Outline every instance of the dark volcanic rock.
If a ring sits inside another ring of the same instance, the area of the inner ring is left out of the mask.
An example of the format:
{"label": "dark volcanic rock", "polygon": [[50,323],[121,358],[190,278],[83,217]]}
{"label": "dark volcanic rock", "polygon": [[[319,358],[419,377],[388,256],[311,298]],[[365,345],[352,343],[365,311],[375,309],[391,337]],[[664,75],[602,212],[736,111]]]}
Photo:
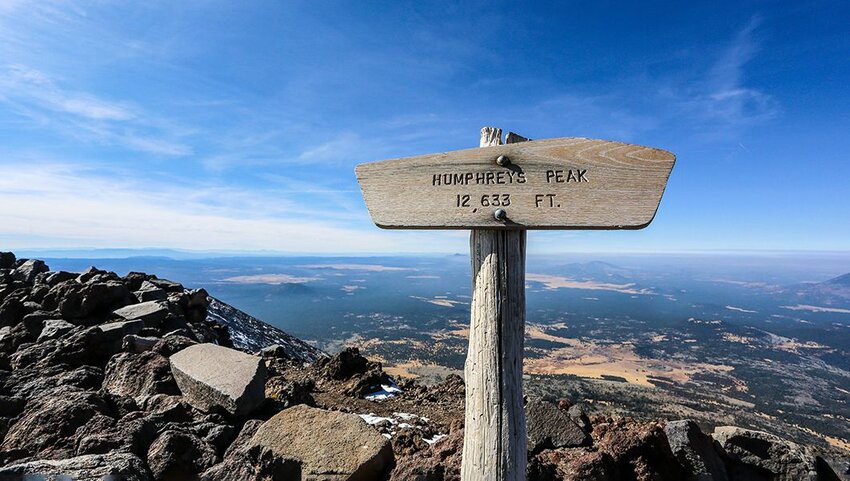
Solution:
{"label": "dark volcanic rock", "polygon": [[20,298],[9,295],[5,299],[0,305],[0,327],[13,326],[20,322],[25,314],[24,302]]}
{"label": "dark volcanic rock", "polygon": [[730,472],[732,479],[742,479],[742,473],[747,473],[745,476],[767,472],[769,479],[777,481],[818,481],[816,459],[809,449],[765,432],[749,430],[733,426],[723,426],[715,429],[713,437],[722,447],[731,459]]}
{"label": "dark volcanic rock", "polygon": [[56,339],[73,330],[75,326],[61,319],[48,319],[43,321],[43,326],[38,337],[37,342],[43,342],[49,340]]}
{"label": "dark volcanic rock", "polygon": [[10,428],[0,446],[0,462],[16,461],[32,457],[43,459],[60,459],[74,456],[74,438],[76,430],[90,422],[97,422],[97,416],[107,414],[109,410],[107,404],[94,392],[63,386],[28,401],[27,405],[20,417]]}
{"label": "dark volcanic rock", "polygon": [[539,399],[532,399],[525,406],[529,452],[535,452],[545,448],[577,447],[590,445],[591,439],[589,435],[571,419],[568,413],[558,408],[555,404]]}
{"label": "dark volcanic rock", "polygon": [[181,351],[197,343],[198,342],[184,335],[166,335],[153,346],[152,350],[166,357],[169,357],[176,353]]}
{"label": "dark volcanic rock", "polygon": [[36,276],[41,273],[49,271],[49,267],[41,260],[27,260],[14,269],[11,273],[11,277],[15,280],[31,284],[34,282]]}
{"label": "dark volcanic rock", "polygon": [[191,434],[170,430],[162,433],[149,448],[147,455],[148,466],[156,479],[188,479],[201,472],[213,466],[218,460],[215,449],[211,444]]}
{"label": "dark volcanic rock", "polygon": [[269,479],[300,479],[300,464],[294,460],[282,460],[269,453],[263,453],[251,446],[250,441],[263,422],[259,420],[248,420],[236,438],[224,454],[223,461],[203,473],[201,477],[202,481],[257,481]]}
{"label": "dark volcanic rock", "polygon": [[695,481],[727,481],[728,477],[723,462],[714,446],[712,438],[702,432],[697,424],[689,420],[669,421],[664,428],[671,449],[681,465],[690,471],[692,475],[691,479]]}
{"label": "dark volcanic rock", "polygon": [[103,387],[107,392],[117,395],[132,397],[138,401],[154,394],[180,394],[172,375],[168,359],[158,354],[151,352],[144,352],[140,354],[126,353],[117,354],[111,358],[106,367],[104,378]]}
{"label": "dark volcanic rock", "polygon": [[5,392],[9,394],[27,399],[35,398],[60,386],[72,387],[81,390],[96,390],[100,388],[103,378],[103,372],[101,368],[90,366],[82,366],[70,370],[63,366],[52,366],[42,369],[20,369],[12,371],[5,379],[0,379],[0,392]]}
{"label": "dark volcanic rock", "polygon": [[43,307],[48,310],[57,310],[65,320],[69,320],[87,318],[93,316],[102,316],[118,308],[136,302],[135,298],[125,286],[119,281],[112,281],[82,284],[75,280],[69,280],[57,284],[51,288],[45,296],[42,303]]}
{"label": "dark volcanic rock", "polygon": [[106,348],[103,333],[98,327],[87,328],[79,327],[59,338],[21,346],[11,357],[11,363],[15,369],[30,368],[36,369],[56,365],[63,364],[74,367],[84,365],[103,365],[114,351]]}
{"label": "dark volcanic rock", "polygon": [[625,479],[668,481],[679,481],[687,478],[688,474],[673,454],[668,443],[662,424],[657,422],[643,422],[628,418],[623,418],[594,424],[593,435],[596,441],[596,446],[599,451],[607,454],[615,461],[618,472]]}
{"label": "dark volcanic rock", "polygon": [[13,268],[16,262],[16,256],[11,252],[0,252],[0,269],[9,269]]}

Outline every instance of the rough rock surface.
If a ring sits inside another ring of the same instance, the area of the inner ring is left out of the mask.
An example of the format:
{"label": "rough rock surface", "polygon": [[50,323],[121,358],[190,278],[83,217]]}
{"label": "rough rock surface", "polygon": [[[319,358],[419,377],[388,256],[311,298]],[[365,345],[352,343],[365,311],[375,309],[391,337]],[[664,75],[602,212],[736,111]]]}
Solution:
{"label": "rough rock surface", "polygon": [[[330,358],[305,344],[227,306],[210,317],[208,294],[202,289],[188,290],[178,283],[135,271],[123,276],[94,268],[78,273],[48,271],[46,266],[0,253],[0,481],[40,473],[51,479],[102,479],[105,475],[130,480],[202,479],[213,481],[289,480],[312,479],[348,479],[375,458],[384,473],[367,477],[382,481],[458,481],[463,437],[464,382],[454,374],[430,388],[410,380],[399,380],[399,391],[377,403],[365,397],[392,381],[380,365],[350,348]],[[691,422],[642,421],[620,416],[591,415],[588,406],[562,399],[557,405],[530,403],[529,429],[540,442],[529,455],[528,481],[673,481],[706,479],[735,481],[802,479],[833,481],[840,479],[815,447],[797,446],[776,436],[735,428],[720,428],[713,442]],[[239,388],[226,395],[209,387],[222,381],[212,377],[201,383],[193,379],[181,394],[170,363],[194,349],[229,353],[201,359],[184,368],[231,377],[235,369],[221,366],[231,356],[251,360],[236,386],[259,386],[248,411],[202,408],[198,399],[240,399]],[[112,313],[134,311],[152,300],[157,320],[126,319]],[[847,461],[829,457],[844,474]],[[246,353],[229,350],[235,345]]]}
{"label": "rough rock surface", "polygon": [[148,451],[147,456],[148,466],[156,479],[189,479],[201,472],[213,466],[218,460],[214,446],[192,434],[169,429],[163,433],[153,442]]}
{"label": "rough rock surface", "polygon": [[138,402],[149,396],[157,394],[179,394],[177,386],[172,376],[168,359],[156,353],[150,352],[145,352],[138,354],[125,352],[117,354],[111,358],[106,367],[103,384],[103,388],[108,392],[115,395],[131,397]]}
{"label": "rough rock surface", "polygon": [[679,420],[666,423],[664,430],[673,453],[682,465],[691,472],[694,481],[727,481],[728,477],[723,461],[714,445],[712,438],[702,432],[697,424],[689,420]]}
{"label": "rough rock surface", "polygon": [[590,445],[591,439],[589,435],[573,421],[568,413],[558,408],[555,404],[539,399],[534,399],[527,402],[525,407],[528,445],[529,452],[536,452],[544,448],[578,447]]}
{"label": "rough rock surface", "polygon": [[767,476],[770,480],[781,481],[813,481],[818,480],[816,457],[808,449],[765,432],[749,430],[733,426],[723,426],[715,429],[712,436],[722,447],[733,462],[730,470],[733,479],[756,479],[760,476]]}
{"label": "rough rock surface", "polygon": [[265,383],[267,374],[265,364],[261,358],[212,344],[199,344],[188,347],[170,357],[171,369],[180,391],[190,404],[204,411],[222,409],[234,415],[245,415],[260,405],[264,400]]}
{"label": "rough rock surface", "polygon": [[310,479],[314,477],[331,481],[367,481],[377,479],[392,462],[393,454],[389,440],[379,434],[356,415],[323,410],[300,405],[282,411],[259,427],[249,443],[250,448],[269,453],[276,458],[296,460],[300,465],[302,478]]}
{"label": "rough rock surface", "polygon": [[129,321],[136,320],[141,320],[145,326],[151,327],[155,327],[161,324],[165,319],[168,314],[168,309],[164,303],[159,301],[149,301],[131,305],[115,310],[113,314],[118,317]]}
{"label": "rough rock surface", "polygon": [[0,481],[26,479],[42,479],[38,477],[31,478],[27,475],[36,476],[43,476],[47,479],[98,480],[145,481],[150,480],[143,462],[134,454],[116,452],[107,454],[86,455],[59,460],[40,460],[0,467]]}

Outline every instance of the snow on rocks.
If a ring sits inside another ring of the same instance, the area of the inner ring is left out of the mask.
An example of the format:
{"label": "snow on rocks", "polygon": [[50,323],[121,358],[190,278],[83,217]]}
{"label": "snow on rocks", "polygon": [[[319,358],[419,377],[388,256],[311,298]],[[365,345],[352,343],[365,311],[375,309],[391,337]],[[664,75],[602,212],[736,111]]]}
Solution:
{"label": "snow on rocks", "polygon": [[370,401],[383,401],[394,397],[398,394],[404,391],[394,382],[391,379],[389,384],[381,384],[379,389],[376,391],[366,395],[363,398]]}
{"label": "snow on rocks", "polygon": [[410,432],[414,431],[421,435],[422,439],[428,444],[432,444],[446,437],[446,434],[434,433],[430,424],[429,418],[410,413],[398,412],[394,412],[388,417],[379,416],[374,413],[364,414],[359,414],[360,418],[380,432],[386,438],[391,439],[397,434],[406,431]]}

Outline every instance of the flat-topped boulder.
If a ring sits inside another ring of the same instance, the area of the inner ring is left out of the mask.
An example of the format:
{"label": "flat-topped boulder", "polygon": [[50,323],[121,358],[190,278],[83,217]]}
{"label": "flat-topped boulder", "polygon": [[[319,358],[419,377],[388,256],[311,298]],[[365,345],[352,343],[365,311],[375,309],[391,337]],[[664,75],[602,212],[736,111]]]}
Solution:
{"label": "flat-topped boulder", "polygon": [[298,405],[282,411],[261,425],[249,443],[250,447],[269,454],[280,461],[295,460],[300,463],[302,479],[319,479],[331,481],[367,481],[379,479],[386,467],[392,463],[393,457],[390,441],[368,425],[358,415],[314,408],[304,405]]}
{"label": "flat-topped boulder", "polygon": [[140,320],[144,322],[145,326],[151,327],[155,327],[159,326],[169,313],[168,309],[165,303],[158,301],[149,301],[123,307],[114,311],[113,314],[118,317],[128,320]]}
{"label": "flat-topped boulder", "polygon": [[245,415],[260,405],[265,399],[264,391],[267,374],[265,363],[260,357],[249,355],[239,351],[213,344],[206,343],[191,346],[176,353],[170,357],[171,370],[175,380],[186,401],[195,407],[204,411],[213,411],[221,409],[238,416]]}

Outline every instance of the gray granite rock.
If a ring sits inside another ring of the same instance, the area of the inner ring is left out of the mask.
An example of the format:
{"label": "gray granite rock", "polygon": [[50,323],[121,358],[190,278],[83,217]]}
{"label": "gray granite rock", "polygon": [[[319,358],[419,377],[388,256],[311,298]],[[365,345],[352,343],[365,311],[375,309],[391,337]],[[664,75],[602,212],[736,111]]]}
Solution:
{"label": "gray granite rock", "polygon": [[206,343],[193,345],[170,356],[171,370],[183,396],[193,406],[204,411],[211,411],[222,409],[234,415],[244,415],[249,413],[263,402],[265,398],[264,389],[267,373],[265,364],[261,358],[249,355],[236,350]]}
{"label": "gray granite rock", "polygon": [[282,411],[261,425],[248,444],[258,453],[263,453],[279,460],[295,460],[300,464],[302,479],[321,479],[331,481],[369,481],[378,479],[387,467],[392,464],[393,454],[390,441],[369,426],[357,415],[299,405]]}

